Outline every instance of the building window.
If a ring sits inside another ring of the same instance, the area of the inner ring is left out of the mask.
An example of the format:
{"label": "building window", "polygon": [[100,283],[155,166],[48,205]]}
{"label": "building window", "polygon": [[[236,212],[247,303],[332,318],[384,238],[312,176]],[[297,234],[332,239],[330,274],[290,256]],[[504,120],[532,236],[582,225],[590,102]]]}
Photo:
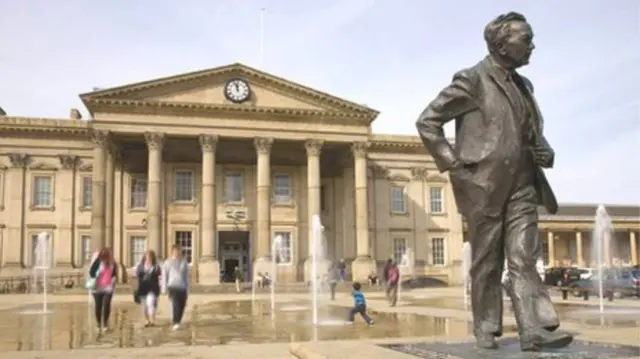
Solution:
{"label": "building window", "polygon": [[431,213],[444,213],[443,198],[443,188],[441,187],[431,187],[430,190],[430,207]]}
{"label": "building window", "polygon": [[541,241],[542,260],[543,260],[544,265],[547,266],[549,265],[549,248],[548,243],[545,239],[545,241]]}
{"label": "building window", "polygon": [[53,198],[52,187],[52,176],[35,176],[33,184],[33,203],[34,207],[52,207]]}
{"label": "building window", "polygon": [[194,177],[192,171],[176,171],[174,174],[174,201],[192,201],[194,198]]}
{"label": "building window", "polygon": [[86,176],[82,177],[82,198],[81,196],[82,204],[82,208],[87,208],[85,209],[91,208],[92,204],[92,177],[90,176]]}
{"label": "building window", "polygon": [[244,198],[244,183],[242,174],[238,173],[227,173],[225,176],[225,198],[227,202],[242,202]]}
{"label": "building window", "polygon": [[132,267],[137,265],[142,259],[145,254],[147,246],[146,236],[130,236],[131,254],[131,263]]}
{"label": "building window", "polygon": [[292,199],[292,193],[291,176],[287,174],[276,174],[273,179],[274,197],[274,203],[279,204],[290,203]]}
{"label": "building window", "polygon": [[391,186],[391,209],[392,213],[406,213],[406,207],[405,198],[404,187],[400,186],[395,186]]}
{"label": "building window", "polygon": [[82,235],[81,238],[81,249],[82,253],[81,253],[83,261],[83,264],[87,264],[91,261],[93,254],[92,250],[91,249],[91,237],[88,235]]}
{"label": "building window", "polygon": [[145,208],[147,204],[147,192],[148,188],[147,183],[147,179],[140,177],[131,177],[131,190],[130,188],[131,199],[130,197],[131,208]]}
{"label": "building window", "polygon": [[275,232],[272,240],[279,237],[281,238],[280,243],[280,247],[278,250],[278,254],[276,259],[276,263],[280,265],[292,265],[292,255],[293,251],[292,244],[292,237],[291,232]]}
{"label": "building window", "polygon": [[445,247],[444,238],[432,238],[432,261],[434,266],[441,266],[445,265]]}
{"label": "building window", "polygon": [[[32,242],[31,259],[32,257],[32,266],[36,266],[49,268],[53,266],[54,261],[52,241],[51,233],[42,232],[37,234],[32,234],[31,238]],[[40,245],[39,238],[41,233],[46,233],[46,238]]]}
{"label": "building window", "polygon": [[188,263],[192,263],[193,249],[193,231],[175,231],[175,243],[179,245],[181,248],[183,256],[187,259]]}
{"label": "building window", "polygon": [[403,257],[406,253],[407,246],[407,242],[405,237],[394,237],[392,243],[393,254],[393,258],[396,264],[400,265],[402,263]]}

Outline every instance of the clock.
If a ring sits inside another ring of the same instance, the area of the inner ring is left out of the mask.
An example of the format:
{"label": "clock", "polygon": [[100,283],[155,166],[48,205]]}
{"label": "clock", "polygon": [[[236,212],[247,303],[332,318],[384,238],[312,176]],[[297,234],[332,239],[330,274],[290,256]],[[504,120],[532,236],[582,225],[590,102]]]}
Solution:
{"label": "clock", "polygon": [[224,89],[224,93],[226,98],[230,101],[236,103],[240,103],[244,102],[250,98],[251,94],[251,90],[249,85],[247,81],[240,79],[236,78],[228,81]]}

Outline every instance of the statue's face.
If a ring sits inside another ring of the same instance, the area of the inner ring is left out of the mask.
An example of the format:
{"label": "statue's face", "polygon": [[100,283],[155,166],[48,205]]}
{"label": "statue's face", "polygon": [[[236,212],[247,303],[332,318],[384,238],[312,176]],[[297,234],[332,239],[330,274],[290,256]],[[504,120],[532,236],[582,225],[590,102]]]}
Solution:
{"label": "statue's face", "polygon": [[509,59],[515,67],[520,67],[528,64],[530,57],[535,46],[533,42],[533,32],[531,26],[525,22],[517,21],[519,22],[513,22],[509,24],[510,28],[509,35],[502,46],[501,55]]}

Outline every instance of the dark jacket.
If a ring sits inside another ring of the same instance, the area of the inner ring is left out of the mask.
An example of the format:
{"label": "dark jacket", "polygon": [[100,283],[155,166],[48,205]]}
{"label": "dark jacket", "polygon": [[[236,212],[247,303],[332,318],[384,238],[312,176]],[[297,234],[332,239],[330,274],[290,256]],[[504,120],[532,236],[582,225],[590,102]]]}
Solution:
{"label": "dark jacket", "polygon": [[[512,188],[523,147],[531,144],[522,142],[521,123],[522,119],[515,114],[512,93],[507,89],[506,77],[489,56],[476,65],[455,74],[451,84],[444,89],[440,93],[425,109],[420,115],[416,123],[419,135],[441,172],[447,171],[458,161],[466,167],[451,173],[451,181],[459,211],[463,216],[467,216],[479,209],[487,215],[494,216],[501,212]],[[516,74],[517,81],[523,81],[527,91],[524,95],[534,108],[534,115],[529,119],[533,134],[532,144],[550,147],[542,133],[543,127],[543,120],[532,93],[533,87],[528,79]],[[535,166],[536,188],[539,201],[551,213],[557,213],[558,204],[551,188],[541,168]],[[456,133],[454,146],[445,138],[443,127],[447,122],[455,119]],[[547,167],[553,166],[552,160]]]}
{"label": "dark jacket", "polygon": [[136,275],[138,279],[138,296],[145,296],[150,293],[151,293],[159,297],[160,293],[160,277],[162,272],[160,266],[156,264],[151,267],[149,271],[145,271],[144,264],[140,263],[136,268]]}

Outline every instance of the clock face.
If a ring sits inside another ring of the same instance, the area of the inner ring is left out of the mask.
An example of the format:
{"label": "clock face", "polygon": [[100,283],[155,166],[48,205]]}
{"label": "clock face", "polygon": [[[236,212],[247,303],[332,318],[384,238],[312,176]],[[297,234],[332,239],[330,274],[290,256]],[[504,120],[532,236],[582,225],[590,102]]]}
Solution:
{"label": "clock face", "polygon": [[251,90],[248,83],[241,79],[233,79],[228,81],[225,87],[225,95],[227,99],[235,103],[241,103],[245,101],[249,98],[251,94]]}

